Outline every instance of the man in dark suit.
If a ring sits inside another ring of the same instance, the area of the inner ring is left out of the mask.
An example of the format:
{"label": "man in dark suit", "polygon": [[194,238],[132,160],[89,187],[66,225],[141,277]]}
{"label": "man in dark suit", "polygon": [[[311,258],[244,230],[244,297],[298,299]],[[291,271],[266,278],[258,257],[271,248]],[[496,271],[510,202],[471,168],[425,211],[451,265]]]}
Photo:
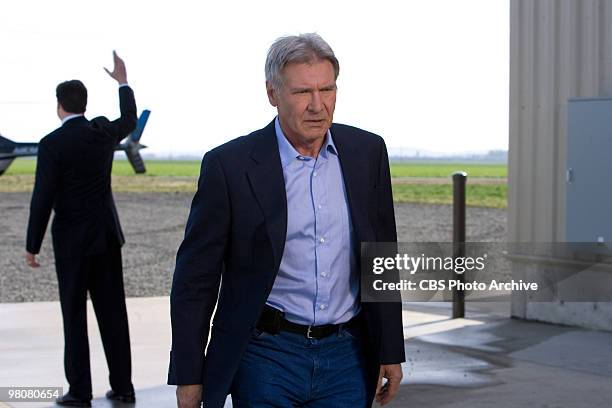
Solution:
{"label": "man in dark suit", "polygon": [[118,82],[121,116],[112,122],[102,116],[89,121],[84,117],[87,101],[87,90],[79,80],[63,82],[57,86],[57,110],[62,126],[43,138],[39,145],[34,191],[32,196],[27,236],[26,263],[32,267],[39,267],[36,256],[39,252],[52,209],[56,213],[51,227],[65,338],[64,363],[66,376],[70,387],[68,393],[58,399],[57,404],[65,406],[91,406],[92,392],[87,331],[86,301],[88,290],[96,314],[108,366],[111,389],[106,398],[132,403],[135,399],[131,376],[131,357],[127,316],[123,283],[121,249],[124,239],[111,191],[111,169],[116,145],[135,128],[137,119],[134,95],[127,83],[127,76],[124,62],[114,53],[114,71],[107,73]]}
{"label": "man in dark suit", "polygon": [[396,395],[402,375],[400,364],[405,360],[400,303],[361,303],[359,295],[359,250],[361,242],[396,242],[396,234],[388,159],[385,144],[377,135],[349,126],[332,123],[339,65],[329,45],[315,33],[279,38],[269,49],[266,65],[266,82],[269,101],[279,114],[268,126],[209,151],[203,158],[199,183],[177,258],[171,294],[172,345],[168,384],[176,384],[179,407],[221,407],[230,392],[234,407],[369,407],[375,399],[384,405]]}

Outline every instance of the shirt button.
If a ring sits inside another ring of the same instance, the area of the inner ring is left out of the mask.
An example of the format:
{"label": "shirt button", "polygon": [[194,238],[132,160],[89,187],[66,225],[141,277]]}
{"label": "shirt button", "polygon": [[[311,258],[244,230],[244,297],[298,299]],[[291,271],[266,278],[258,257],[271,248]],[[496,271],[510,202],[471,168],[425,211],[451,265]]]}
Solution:
{"label": "shirt button", "polygon": [[313,174],[314,177],[316,177],[318,173],[316,172],[318,171],[314,171]]}
{"label": "shirt button", "polygon": [[326,309],[326,305],[325,304],[321,304],[320,306],[319,304],[319,308],[320,310],[324,310]]}
{"label": "shirt button", "polygon": [[321,276],[323,277],[327,277],[328,275],[328,273],[326,272],[321,272]]}
{"label": "shirt button", "polygon": [[317,207],[319,210],[322,209],[322,205],[318,204],[320,205],[317,205]]}
{"label": "shirt button", "polygon": [[319,243],[324,243],[325,241],[326,240],[322,237],[320,237],[319,241],[321,242]]}

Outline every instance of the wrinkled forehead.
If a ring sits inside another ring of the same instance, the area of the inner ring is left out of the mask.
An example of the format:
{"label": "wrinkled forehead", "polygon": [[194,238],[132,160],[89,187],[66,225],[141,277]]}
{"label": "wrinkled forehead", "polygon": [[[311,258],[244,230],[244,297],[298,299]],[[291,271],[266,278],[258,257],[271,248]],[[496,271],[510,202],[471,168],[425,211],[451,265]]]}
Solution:
{"label": "wrinkled forehead", "polygon": [[332,86],[335,85],[336,79],[333,65],[329,60],[316,58],[303,62],[291,62],[286,64],[281,71],[282,86],[296,88],[311,87],[315,86],[320,87]]}

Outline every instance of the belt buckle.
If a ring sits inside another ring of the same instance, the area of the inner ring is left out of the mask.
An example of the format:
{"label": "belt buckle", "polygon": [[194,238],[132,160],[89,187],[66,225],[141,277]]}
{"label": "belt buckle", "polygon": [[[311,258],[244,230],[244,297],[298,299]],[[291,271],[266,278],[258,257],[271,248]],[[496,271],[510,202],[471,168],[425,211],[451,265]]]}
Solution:
{"label": "belt buckle", "polygon": [[312,325],[309,325],[307,329],[306,336],[309,339],[313,339],[314,337],[312,335]]}

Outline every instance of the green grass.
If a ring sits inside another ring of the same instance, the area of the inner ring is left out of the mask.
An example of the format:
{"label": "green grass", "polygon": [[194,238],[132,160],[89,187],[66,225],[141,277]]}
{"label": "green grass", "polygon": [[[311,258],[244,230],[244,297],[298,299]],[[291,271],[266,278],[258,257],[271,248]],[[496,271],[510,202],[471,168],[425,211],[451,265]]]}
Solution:
{"label": "green grass", "polygon": [[[117,192],[195,192],[200,166],[200,161],[146,160],[147,173],[143,175],[135,175],[129,163],[124,160],[115,160],[113,167],[113,189]],[[474,164],[422,163],[392,163],[391,167],[392,177],[408,177],[431,178],[449,177],[456,170],[464,170],[472,178],[504,178],[507,174],[506,165]],[[400,202],[452,204],[452,188],[450,184],[437,184],[419,181],[419,184],[393,184],[394,200]],[[34,179],[35,159],[19,159],[14,161],[4,176],[0,177],[0,191],[6,192],[31,191]],[[507,185],[500,180],[500,184],[472,184],[468,182],[466,196],[468,205],[499,208],[505,208],[507,203]]]}
{"label": "green grass", "polygon": [[468,177],[483,178],[507,178],[507,166],[504,164],[471,164],[459,163],[429,163],[406,162],[402,163],[391,163],[391,177],[450,177],[456,171],[464,171],[468,173]]}
{"label": "green grass", "polygon": [[[155,177],[155,176],[178,177],[199,177],[201,161],[188,161],[156,160],[145,160],[145,164],[147,171],[145,175]],[[115,160],[113,164],[113,175],[118,175],[125,176],[134,175],[134,172],[131,166],[127,160]]]}
{"label": "green grass", "polygon": [[[394,202],[401,202],[424,203],[437,204],[452,204],[452,185],[438,184],[440,185],[426,184],[394,184],[393,188]],[[507,204],[507,185],[468,185],[466,187],[466,200],[468,206],[474,206],[500,208],[506,208]]]}
{"label": "green grass", "polygon": [[15,159],[9,167],[4,175],[32,175],[35,173],[36,163],[36,158],[19,158]]}
{"label": "green grass", "polygon": [[[161,160],[145,160],[145,164],[147,171],[144,176],[148,176],[153,177],[157,176],[178,177],[198,177],[200,169],[200,161],[183,161]],[[36,163],[36,159],[16,159],[7,170],[6,175],[31,175],[35,173]],[[133,169],[127,160],[115,160],[113,164],[113,175],[122,176],[135,176]]]}
{"label": "green grass", "polygon": [[[507,178],[507,166],[499,164],[473,164],[451,163],[391,163],[391,177],[449,177],[454,171],[467,171],[468,177]],[[146,176],[198,176],[200,169],[200,161],[145,160],[147,171]],[[16,159],[7,171],[6,175],[23,175],[34,174],[35,168],[35,159]],[[134,174],[128,160],[114,160],[113,175],[129,176]]]}

